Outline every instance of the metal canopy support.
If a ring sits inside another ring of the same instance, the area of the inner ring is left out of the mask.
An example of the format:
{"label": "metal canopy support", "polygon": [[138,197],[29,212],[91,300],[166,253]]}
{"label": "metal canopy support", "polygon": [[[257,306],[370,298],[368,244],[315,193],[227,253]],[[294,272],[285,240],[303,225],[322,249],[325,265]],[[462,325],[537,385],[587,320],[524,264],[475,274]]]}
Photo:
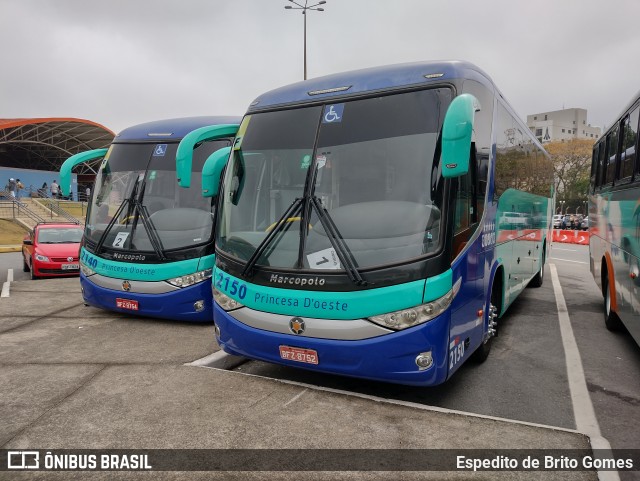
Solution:
{"label": "metal canopy support", "polygon": [[[0,120],[0,167],[8,167],[41,170],[58,170],[64,161],[70,156],[84,151],[107,147],[113,141],[114,135],[111,131],[97,124],[79,119],[26,119],[24,120]],[[81,175],[95,175],[99,161],[79,165],[75,172]]]}

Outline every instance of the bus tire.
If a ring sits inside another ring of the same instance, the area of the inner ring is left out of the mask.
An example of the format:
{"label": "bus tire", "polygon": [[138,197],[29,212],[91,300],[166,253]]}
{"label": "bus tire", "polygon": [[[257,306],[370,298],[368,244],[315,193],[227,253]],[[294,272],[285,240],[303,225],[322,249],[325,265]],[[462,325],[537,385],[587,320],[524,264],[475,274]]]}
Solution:
{"label": "bus tire", "polygon": [[[475,350],[470,359],[473,363],[480,364],[486,361],[490,353],[494,335],[490,335],[487,339],[484,339],[480,346]],[[499,283],[496,287],[495,281],[491,293],[491,299],[487,316],[491,316],[494,308],[499,312],[499,299],[501,298],[500,285]],[[491,329],[490,325],[487,329]],[[495,328],[497,333],[497,325]]]}
{"label": "bus tire", "polygon": [[529,287],[538,288],[543,285],[544,277],[544,271],[546,254],[546,250],[544,247],[542,253],[540,269],[539,270],[529,283]]}
{"label": "bus tire", "polygon": [[480,364],[484,362],[488,357],[491,350],[493,336],[482,342],[480,346],[474,351],[470,358],[471,362],[476,364]]}
{"label": "bus tire", "polygon": [[608,276],[605,276],[603,285],[604,299],[604,316],[605,324],[608,330],[614,332],[621,331],[623,327],[622,323],[616,312],[611,309],[611,293],[609,287],[609,283]]}

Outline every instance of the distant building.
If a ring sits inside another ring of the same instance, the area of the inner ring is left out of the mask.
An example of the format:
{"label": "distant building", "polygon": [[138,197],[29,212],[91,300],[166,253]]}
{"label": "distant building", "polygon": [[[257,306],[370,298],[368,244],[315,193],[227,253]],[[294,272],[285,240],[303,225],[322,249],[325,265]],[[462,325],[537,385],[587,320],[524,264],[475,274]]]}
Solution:
{"label": "distant building", "polygon": [[601,135],[601,127],[593,127],[587,123],[587,109],[573,108],[547,112],[539,113],[527,116],[527,125],[540,142],[545,143],[553,141],[562,141],[574,139],[588,139],[595,142]]}

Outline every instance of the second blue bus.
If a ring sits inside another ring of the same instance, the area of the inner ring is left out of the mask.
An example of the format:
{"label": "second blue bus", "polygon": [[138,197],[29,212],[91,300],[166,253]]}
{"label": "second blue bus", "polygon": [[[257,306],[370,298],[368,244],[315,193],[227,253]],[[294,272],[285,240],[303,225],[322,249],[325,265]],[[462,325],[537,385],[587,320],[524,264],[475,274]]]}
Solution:
{"label": "second blue bus", "polygon": [[[240,119],[236,117],[195,117],[151,122],[127,128],[118,134],[109,148],[79,154],[67,160],[61,169],[62,189],[68,188],[71,169],[78,163],[103,158],[97,174],[87,215],[80,256],[82,294],[86,304],[110,310],[152,317],[195,322],[212,322],[211,279],[214,261],[213,228],[215,217],[215,198],[203,195],[202,175],[209,157],[214,153],[231,145]],[[192,139],[186,176],[181,174],[181,165],[177,160],[179,141]]]}

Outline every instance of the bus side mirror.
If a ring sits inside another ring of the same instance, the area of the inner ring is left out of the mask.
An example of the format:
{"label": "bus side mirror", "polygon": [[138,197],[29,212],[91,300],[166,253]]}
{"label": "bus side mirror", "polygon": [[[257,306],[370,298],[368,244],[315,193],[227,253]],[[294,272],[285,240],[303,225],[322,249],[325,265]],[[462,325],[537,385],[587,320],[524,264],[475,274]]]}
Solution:
{"label": "bus side mirror", "polygon": [[208,126],[199,128],[187,134],[182,140],[178,146],[176,157],[176,176],[180,187],[189,188],[191,184],[192,165],[193,151],[196,145],[201,142],[235,136],[238,129],[239,125],[235,124],[222,124],[224,125]]}
{"label": "bus side mirror", "polygon": [[76,154],[68,158],[62,165],[60,169],[60,188],[63,195],[68,196],[71,188],[71,175],[73,167],[81,163],[87,162],[101,158],[105,156],[108,150],[105,148],[103,149],[97,149]]}
{"label": "bus side mirror", "polygon": [[205,162],[202,171],[202,197],[213,197],[217,195],[219,191],[220,176],[228,160],[231,151],[231,147],[226,147],[213,152]]}
{"label": "bus side mirror", "polygon": [[465,175],[469,170],[469,161],[473,130],[474,118],[475,112],[480,110],[480,106],[478,101],[472,94],[462,94],[454,99],[449,106],[443,123],[442,146],[441,162],[442,164],[442,174],[444,178],[453,178]]}

